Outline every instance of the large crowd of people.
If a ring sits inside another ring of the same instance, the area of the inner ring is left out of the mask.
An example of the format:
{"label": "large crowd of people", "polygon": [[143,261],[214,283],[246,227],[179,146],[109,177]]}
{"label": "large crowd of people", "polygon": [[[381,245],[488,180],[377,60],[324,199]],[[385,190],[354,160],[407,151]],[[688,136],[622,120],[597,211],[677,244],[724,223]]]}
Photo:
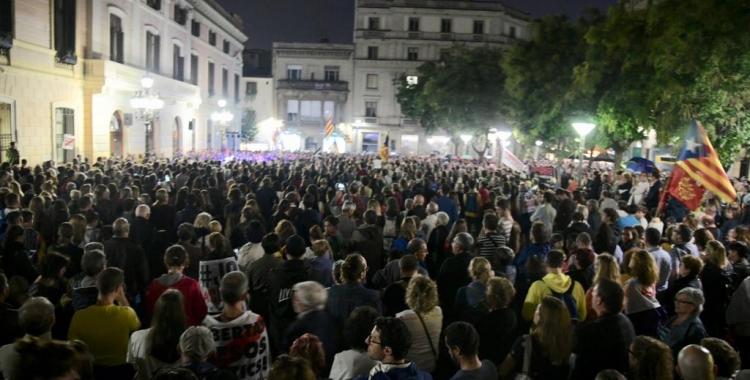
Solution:
{"label": "large crowd of people", "polygon": [[254,153],[213,160],[213,156],[168,159],[76,159],[69,163],[29,166],[25,160],[0,165],[0,371],[4,379],[159,379],[296,379],[446,379],[701,380],[750,378],[750,265],[747,258],[750,241],[750,195],[746,182],[734,181],[740,197],[728,205],[706,191],[699,210],[690,211],[673,198],[660,210],[662,175],[587,167],[583,181],[575,182],[572,167],[560,166],[558,179],[513,171],[482,161],[410,156],[380,162],[373,156]]}

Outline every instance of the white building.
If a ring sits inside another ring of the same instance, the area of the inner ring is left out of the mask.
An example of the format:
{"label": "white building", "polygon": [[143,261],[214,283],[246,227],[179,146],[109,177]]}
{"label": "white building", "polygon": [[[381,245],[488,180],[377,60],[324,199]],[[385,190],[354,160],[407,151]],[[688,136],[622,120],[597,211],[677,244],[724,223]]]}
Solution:
{"label": "white building", "polygon": [[263,150],[270,149],[273,136],[273,131],[268,126],[268,121],[276,118],[274,78],[270,77],[243,77],[242,81],[244,88],[244,111],[249,112],[253,112],[258,132],[254,140],[260,144],[249,148],[251,150]]}
{"label": "white building", "polygon": [[[238,147],[236,135],[241,117],[240,81],[242,68],[242,47],[247,38],[242,32],[241,20],[225,11],[212,0],[113,0],[106,2],[99,0],[5,0],[0,11],[0,150],[6,149],[10,140],[17,141],[21,155],[33,164],[45,160],[68,161],[78,154],[93,158],[100,156],[142,154],[147,151],[170,157],[177,151],[229,148]],[[129,102],[137,90],[142,90],[141,80],[145,75],[153,80],[152,92],[160,95],[165,104],[149,129]],[[235,114],[233,122],[217,125],[210,116],[220,110],[217,104],[219,99],[227,99],[226,110]],[[63,141],[71,142],[72,137],[74,141],[70,150],[61,149]]]}
{"label": "white building", "polygon": [[[275,81],[275,114],[277,119],[283,122],[283,132],[277,142],[282,144],[277,147],[287,150],[314,150],[321,148],[326,151],[331,151],[334,140],[340,153],[346,149],[345,134],[351,134],[351,115],[350,86],[353,79],[353,68],[354,45],[348,44],[309,43],[273,43],[272,67]],[[329,116],[337,131],[324,141],[324,129]],[[264,136],[273,134],[276,127],[264,127],[260,129]]]}
{"label": "white building", "polygon": [[436,61],[456,43],[470,48],[484,46],[503,48],[519,39],[528,39],[530,35],[529,15],[498,3],[446,0],[357,0],[355,13],[354,34],[355,53],[352,105],[353,121],[358,127],[354,137],[356,150],[376,151],[389,132],[392,150],[404,154],[412,153],[419,154],[437,150],[447,153],[452,152],[452,145],[448,145],[446,136],[425,136],[423,130],[415,121],[404,118],[396,98],[398,81],[401,76],[416,74],[416,69],[426,61]]}

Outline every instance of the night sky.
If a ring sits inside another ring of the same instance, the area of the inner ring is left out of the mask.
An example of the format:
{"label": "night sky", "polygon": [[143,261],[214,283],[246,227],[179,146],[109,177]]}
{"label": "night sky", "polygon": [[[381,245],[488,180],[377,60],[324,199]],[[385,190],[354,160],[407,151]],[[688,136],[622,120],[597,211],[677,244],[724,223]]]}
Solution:
{"label": "night sky", "polygon": [[[230,12],[238,14],[243,20],[245,33],[250,39],[245,45],[250,48],[270,49],[273,41],[298,42],[317,42],[326,37],[333,43],[352,43],[354,0],[218,0],[223,7]],[[504,4],[529,13],[534,17],[563,13],[576,18],[586,7],[597,7],[603,9],[616,3],[618,0],[502,0]]]}

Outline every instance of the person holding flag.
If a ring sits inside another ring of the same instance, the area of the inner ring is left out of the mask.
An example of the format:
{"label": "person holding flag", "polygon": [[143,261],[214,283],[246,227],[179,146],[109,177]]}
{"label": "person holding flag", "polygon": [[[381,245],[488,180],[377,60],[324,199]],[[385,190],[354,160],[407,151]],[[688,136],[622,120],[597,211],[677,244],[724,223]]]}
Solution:
{"label": "person holding flag", "polygon": [[385,140],[383,145],[380,149],[379,151],[379,155],[381,159],[383,162],[388,162],[389,152],[390,141],[389,136],[389,131],[388,133]]}
{"label": "person holding flag", "polygon": [[663,194],[659,207],[659,212],[663,209],[669,196],[678,201],[688,209],[692,211],[699,207],[705,189],[712,192],[725,202],[729,203],[737,198],[735,190],[728,176],[722,166],[717,154],[710,141],[705,130],[699,122],[694,119],[688,131],[684,146]]}

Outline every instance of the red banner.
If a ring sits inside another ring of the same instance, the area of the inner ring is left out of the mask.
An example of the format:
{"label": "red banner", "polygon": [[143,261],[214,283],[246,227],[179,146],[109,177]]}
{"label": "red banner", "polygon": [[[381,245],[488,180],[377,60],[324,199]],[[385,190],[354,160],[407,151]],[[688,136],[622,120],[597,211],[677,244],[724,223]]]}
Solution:
{"label": "red banner", "polygon": [[698,208],[704,192],[704,188],[698,184],[695,180],[690,177],[681,166],[675,165],[671,180],[667,187],[667,191],[676,199],[685,205],[688,209],[693,210]]}

